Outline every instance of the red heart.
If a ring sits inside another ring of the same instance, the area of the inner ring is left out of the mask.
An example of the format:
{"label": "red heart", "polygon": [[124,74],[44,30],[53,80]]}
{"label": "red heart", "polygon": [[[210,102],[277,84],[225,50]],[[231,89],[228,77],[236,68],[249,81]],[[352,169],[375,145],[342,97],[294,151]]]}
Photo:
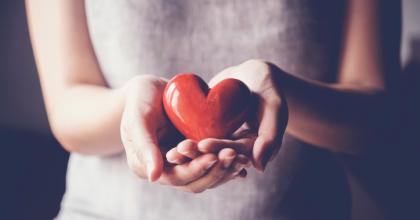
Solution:
{"label": "red heart", "polygon": [[239,80],[233,79],[225,79],[210,89],[204,80],[192,73],[183,73],[177,75],[168,82],[164,91],[163,98],[164,108],[170,120],[173,124],[185,137],[198,141],[205,138],[226,138],[242,125],[246,119],[248,107],[251,100],[251,93],[247,86]]}

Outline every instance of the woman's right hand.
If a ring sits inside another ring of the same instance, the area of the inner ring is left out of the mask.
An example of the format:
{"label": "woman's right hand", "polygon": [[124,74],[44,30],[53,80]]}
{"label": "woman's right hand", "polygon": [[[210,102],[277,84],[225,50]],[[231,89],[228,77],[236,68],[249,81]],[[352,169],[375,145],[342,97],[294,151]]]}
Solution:
{"label": "woman's right hand", "polygon": [[151,181],[156,181],[163,184],[175,186],[180,189],[185,191],[197,193],[213,187],[223,182],[226,176],[231,175],[250,165],[250,161],[239,157],[233,149],[227,148],[220,150],[217,155],[212,153],[202,154],[187,162],[179,164],[173,164],[165,163],[163,156],[164,153],[160,145],[163,139],[171,133],[175,132],[165,115],[162,105],[162,94],[167,82],[163,79],[155,76],[147,75],[142,75],[134,78],[129,81],[124,88],[126,92],[126,101],[121,123],[121,137],[125,150],[129,168],[140,178],[147,178]]}

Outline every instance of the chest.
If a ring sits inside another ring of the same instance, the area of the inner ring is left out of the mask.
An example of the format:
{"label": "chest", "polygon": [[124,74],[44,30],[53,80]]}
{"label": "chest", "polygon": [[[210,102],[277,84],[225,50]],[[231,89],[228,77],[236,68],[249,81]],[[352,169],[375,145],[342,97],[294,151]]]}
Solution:
{"label": "chest", "polygon": [[121,83],[136,74],[155,74],[165,77],[172,77],[175,73],[188,71],[198,73],[207,80],[216,73],[226,67],[231,66],[252,58],[264,59],[275,63],[290,73],[324,81],[332,81],[338,60],[344,9],[343,1],[277,0],[206,0],[201,1],[185,0],[157,0],[153,1],[133,0],[114,1],[108,0],[86,0],[87,12],[92,41],[105,76],[113,85]]}

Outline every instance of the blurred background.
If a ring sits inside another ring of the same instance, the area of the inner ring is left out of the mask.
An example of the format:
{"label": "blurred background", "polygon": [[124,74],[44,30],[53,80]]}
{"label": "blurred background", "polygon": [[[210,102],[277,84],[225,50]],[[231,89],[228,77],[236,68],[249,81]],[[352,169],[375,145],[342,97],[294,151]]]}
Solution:
{"label": "blurred background", "polygon": [[[59,145],[50,132],[44,107],[39,83],[28,34],[24,4],[23,0],[1,0],[0,5],[0,23],[1,27],[0,44],[0,143],[1,150],[0,159],[1,180],[0,195],[0,219],[51,219],[56,215],[65,186],[65,174],[68,155]],[[403,29],[401,57],[404,71],[415,78],[420,78],[420,0],[403,0]],[[356,205],[357,212],[369,212],[371,203],[367,202]],[[355,212],[354,216],[365,216]]]}
{"label": "blurred background", "polygon": [[57,213],[65,185],[65,177],[68,154],[62,149],[50,133],[33,56],[27,29],[24,0],[0,0],[0,7],[0,88],[0,168],[1,172],[0,183],[0,219],[20,220],[27,219],[52,219]]}

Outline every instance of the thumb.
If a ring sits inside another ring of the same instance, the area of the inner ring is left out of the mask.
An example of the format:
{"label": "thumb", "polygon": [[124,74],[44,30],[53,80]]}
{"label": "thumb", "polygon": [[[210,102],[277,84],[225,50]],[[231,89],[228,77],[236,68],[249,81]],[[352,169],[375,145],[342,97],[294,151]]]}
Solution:
{"label": "thumb", "polygon": [[265,136],[261,135],[256,140],[253,148],[252,157],[254,165],[255,166],[257,170],[264,171],[269,158],[271,155],[273,151],[275,146],[274,144],[274,140]]}
{"label": "thumb", "polygon": [[263,106],[260,124],[258,130],[258,137],[255,142],[253,149],[253,159],[255,167],[262,172],[264,170],[266,165],[270,158],[274,156],[273,154],[277,152],[280,147],[288,118],[287,107],[285,111],[285,105],[281,106],[280,104],[270,105],[265,105]]}
{"label": "thumb", "polygon": [[140,161],[144,161],[144,164],[146,168],[146,172],[148,180],[152,182],[158,180],[161,175],[163,171],[163,161],[161,153],[159,147],[152,143],[145,143],[145,141],[142,147],[144,149],[136,155]]}
{"label": "thumb", "polygon": [[164,164],[160,148],[158,144],[157,134],[156,129],[153,129],[153,126],[148,125],[148,123],[144,123],[140,122],[135,132],[137,134],[136,137],[135,145],[138,149],[136,155],[137,159],[141,162],[146,169],[147,179],[152,182],[158,180],[161,175],[163,171],[163,166]]}

